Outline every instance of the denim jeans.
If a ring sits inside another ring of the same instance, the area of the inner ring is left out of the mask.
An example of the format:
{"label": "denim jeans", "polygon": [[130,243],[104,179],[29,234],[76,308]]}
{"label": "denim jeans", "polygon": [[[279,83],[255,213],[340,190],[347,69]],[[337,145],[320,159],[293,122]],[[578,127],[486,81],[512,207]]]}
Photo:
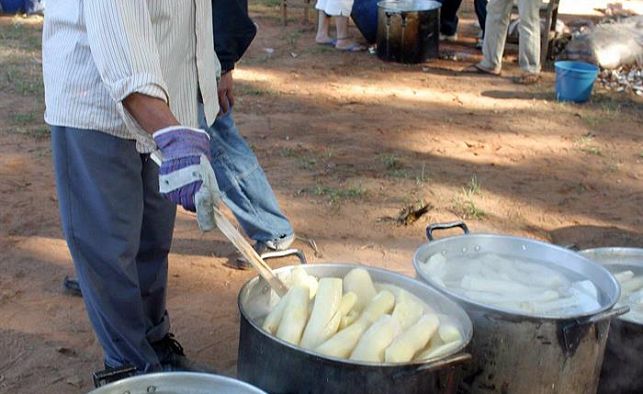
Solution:
{"label": "denim jeans", "polygon": [[484,38],[485,25],[486,21],[486,16],[487,12],[486,10],[487,4],[487,0],[474,0],[474,8],[480,27],[482,31],[482,35],[481,38]]}
{"label": "denim jeans", "polygon": [[457,13],[461,4],[462,0],[438,0],[442,5],[440,9],[440,33],[451,36],[457,33],[457,29],[459,20]]}
{"label": "denim jeans", "polygon": [[281,211],[273,191],[255,155],[237,129],[233,120],[231,108],[227,113],[219,115],[212,126],[208,126],[201,109],[200,114],[200,127],[206,130],[211,136],[212,165],[226,206],[232,211],[247,236],[254,240],[263,242],[275,239],[281,236],[293,234],[293,230],[288,220]]}

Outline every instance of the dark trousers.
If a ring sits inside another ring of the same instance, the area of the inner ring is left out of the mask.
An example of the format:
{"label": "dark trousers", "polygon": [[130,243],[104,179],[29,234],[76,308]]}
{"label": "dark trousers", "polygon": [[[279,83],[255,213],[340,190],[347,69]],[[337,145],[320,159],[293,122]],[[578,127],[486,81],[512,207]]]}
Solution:
{"label": "dark trousers", "polygon": [[484,37],[484,32],[486,20],[486,8],[488,0],[474,0],[474,8],[480,27],[482,31],[482,37]]}
{"label": "dark trousers", "polygon": [[133,363],[139,371],[149,372],[160,369],[159,360],[151,344],[163,338],[169,331],[169,318],[166,311],[167,266],[176,210],[175,205],[164,199],[158,192],[158,168],[148,156],[139,154],[136,150],[134,141],[117,138],[98,131],[52,126],[52,144],[61,221],[66,240],[71,253],[88,315],[103,350],[106,364],[112,367]]}
{"label": "dark trousers", "polygon": [[447,35],[452,35],[456,34],[459,20],[457,13],[461,4],[462,0],[438,0],[443,5],[440,9],[440,33]]}

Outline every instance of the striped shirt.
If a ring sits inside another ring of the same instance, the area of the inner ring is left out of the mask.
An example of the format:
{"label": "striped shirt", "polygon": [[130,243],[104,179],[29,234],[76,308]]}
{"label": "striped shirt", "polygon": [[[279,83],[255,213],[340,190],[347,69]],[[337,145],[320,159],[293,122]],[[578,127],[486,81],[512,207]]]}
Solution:
{"label": "striped shirt", "polygon": [[139,152],[151,152],[155,147],[153,140],[125,110],[122,102],[130,93],[138,92],[165,100],[180,123],[190,127],[198,127],[198,96],[200,91],[209,124],[213,123],[219,109],[216,85],[220,70],[220,64],[214,53],[211,0],[56,0],[48,2],[43,31],[43,68],[46,106],[45,121],[52,125],[97,130],[125,139],[136,139]]}

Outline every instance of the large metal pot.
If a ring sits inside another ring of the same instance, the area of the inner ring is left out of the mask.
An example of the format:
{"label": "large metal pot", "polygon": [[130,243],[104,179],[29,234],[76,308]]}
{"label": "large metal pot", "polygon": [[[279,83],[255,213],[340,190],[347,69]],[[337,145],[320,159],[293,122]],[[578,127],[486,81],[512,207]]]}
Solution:
{"label": "large metal pot", "polygon": [[[641,359],[643,352],[643,324],[628,320],[626,314],[612,321],[607,343],[603,365],[601,372],[598,391],[602,393],[643,393],[643,366]],[[606,247],[585,250],[578,252],[582,255],[591,260],[604,265],[609,271],[614,273],[625,270],[631,270],[637,275],[643,275],[643,248],[634,248]]]}
{"label": "large metal pot", "polygon": [[152,393],[175,394],[209,394],[213,393],[222,394],[261,394],[265,392],[238,380],[222,376],[202,373],[184,372],[162,372],[130,377],[98,388],[90,392],[90,394],[145,394]]}
{"label": "large metal pot", "polygon": [[428,59],[437,57],[439,53],[439,44],[440,2],[427,0],[406,0],[402,1],[392,0],[378,2],[377,51],[378,57],[383,60],[404,63],[420,63]]}
{"label": "large metal pot", "polygon": [[[239,378],[272,393],[437,393],[441,392],[454,393],[458,384],[460,364],[470,359],[470,355],[462,351],[472,336],[472,323],[463,309],[443,295],[419,281],[385,270],[351,264],[316,264],[300,266],[309,274],[319,277],[343,277],[354,267],[362,267],[368,270],[374,282],[389,283],[400,287],[416,295],[439,313],[449,315],[460,327],[466,343],[439,360],[397,364],[387,363],[377,364],[357,362],[324,356],[292,345],[263,331],[257,321],[267,311],[258,312],[257,304],[267,304],[270,290],[266,283],[257,276],[242,287],[238,299],[240,314],[240,337],[237,369]],[[296,266],[288,266],[275,271],[279,273],[291,271]]]}
{"label": "large metal pot", "polygon": [[[416,251],[413,261],[418,276],[463,306],[473,321],[475,331],[470,348],[473,360],[465,369],[462,388],[465,392],[482,393],[592,393],[596,390],[611,318],[627,310],[612,310],[620,294],[620,288],[616,280],[607,270],[572,251],[539,241],[516,237],[490,234],[469,234],[466,225],[461,222],[428,226],[426,231],[429,241]],[[517,258],[537,259],[553,267],[561,267],[593,282],[599,291],[600,308],[587,315],[581,315],[565,318],[547,318],[526,315],[466,299],[433,281],[421,268],[421,264],[435,253],[443,253],[446,257],[480,253],[494,253]],[[454,236],[434,241],[432,234],[434,230],[459,227],[465,231],[465,235]]]}

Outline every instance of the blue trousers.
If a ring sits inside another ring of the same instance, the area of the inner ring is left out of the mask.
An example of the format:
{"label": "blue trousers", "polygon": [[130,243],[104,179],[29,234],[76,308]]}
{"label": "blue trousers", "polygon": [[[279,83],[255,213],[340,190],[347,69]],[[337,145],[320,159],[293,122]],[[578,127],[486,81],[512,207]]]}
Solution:
{"label": "blue trousers", "polygon": [[141,373],[160,370],[159,360],[151,344],[165,337],[169,330],[169,318],[166,311],[167,268],[176,211],[175,205],[164,199],[158,192],[158,168],[147,156],[137,153],[134,141],[121,139],[96,131],[52,126],[52,145],[60,213],[64,234],[71,253],[89,318],[104,352],[105,363],[112,367],[133,363]]}
{"label": "blue trousers", "polygon": [[438,0],[442,5],[440,9],[440,33],[447,35],[452,35],[456,34],[459,20],[457,13],[461,4],[462,0]]}
{"label": "blue trousers", "polygon": [[211,139],[212,164],[225,205],[231,209],[247,236],[256,241],[268,241],[284,235],[289,235],[293,233],[292,225],[281,211],[276,198],[264,172],[255,155],[244,139],[239,133],[232,116],[232,108],[227,113],[219,115],[212,126],[208,126],[202,111],[200,115],[200,126],[210,134]]}
{"label": "blue trousers", "polygon": [[474,8],[480,27],[482,31],[482,38],[484,38],[484,32],[486,20],[486,16],[487,12],[486,13],[487,0],[474,0]]}

